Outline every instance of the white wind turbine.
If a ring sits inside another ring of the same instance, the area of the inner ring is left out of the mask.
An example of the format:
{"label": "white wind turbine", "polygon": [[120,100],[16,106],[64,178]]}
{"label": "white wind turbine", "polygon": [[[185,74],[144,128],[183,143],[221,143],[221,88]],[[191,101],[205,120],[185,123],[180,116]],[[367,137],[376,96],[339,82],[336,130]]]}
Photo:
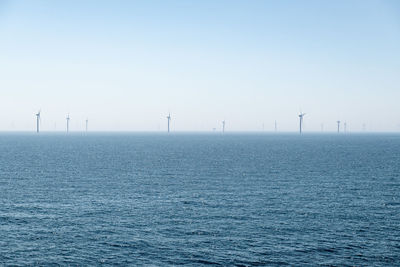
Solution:
{"label": "white wind turbine", "polygon": [[37,126],[36,124],[37,128],[36,126],[36,131],[38,134],[40,130],[39,127],[41,119],[41,111],[40,109],[36,115],[35,113],[37,121],[36,120],[37,124],[36,122]]}
{"label": "white wind turbine", "polygon": [[66,120],[67,125],[66,123],[67,128],[66,129],[68,134],[69,130],[69,125],[70,117],[68,113]]}
{"label": "white wind turbine", "polygon": [[300,134],[302,133],[303,119],[303,117],[307,114],[300,112],[299,116],[298,114],[299,118],[299,126]]}

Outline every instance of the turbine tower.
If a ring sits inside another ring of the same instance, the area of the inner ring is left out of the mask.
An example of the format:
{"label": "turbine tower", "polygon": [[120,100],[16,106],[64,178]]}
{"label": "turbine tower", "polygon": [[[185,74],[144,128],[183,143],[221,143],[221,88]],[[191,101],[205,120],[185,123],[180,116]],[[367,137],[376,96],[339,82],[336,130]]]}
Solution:
{"label": "turbine tower", "polygon": [[222,122],[222,133],[226,132],[225,131],[225,125],[226,123],[224,119]]}
{"label": "turbine tower", "polygon": [[344,131],[346,134],[347,130],[347,122],[344,122]]}
{"label": "turbine tower", "polygon": [[340,130],[340,123],[341,123],[339,119],[337,122],[337,131],[339,134]]}
{"label": "turbine tower", "polygon": [[299,116],[298,114],[299,118],[299,125],[300,133],[301,135],[302,131],[303,117],[307,114],[300,112]]}
{"label": "turbine tower", "polygon": [[170,131],[170,123],[171,119],[170,112],[168,116],[167,115],[168,127],[168,134]]}
{"label": "turbine tower", "polygon": [[86,133],[88,130],[88,119],[86,119]]}
{"label": "turbine tower", "polygon": [[40,130],[39,128],[40,120],[40,113],[41,113],[40,109],[36,115],[37,121],[37,126],[36,124],[37,128],[36,130],[38,134]]}
{"label": "turbine tower", "polygon": [[67,125],[67,129],[66,127],[67,130],[67,134],[69,131],[69,122],[70,120],[69,113],[66,119]]}
{"label": "turbine tower", "polygon": [[275,128],[275,132],[277,132],[277,121],[275,119],[275,126],[274,124]]}

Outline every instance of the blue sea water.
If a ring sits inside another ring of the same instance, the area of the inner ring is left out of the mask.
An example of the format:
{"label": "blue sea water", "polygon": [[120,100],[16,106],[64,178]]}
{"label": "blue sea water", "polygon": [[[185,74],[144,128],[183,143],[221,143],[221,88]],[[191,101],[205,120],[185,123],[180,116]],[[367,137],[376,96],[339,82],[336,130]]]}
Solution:
{"label": "blue sea water", "polygon": [[11,134],[0,134],[0,264],[5,265],[176,265],[201,265],[205,264],[250,266],[261,265],[378,265],[400,265],[400,135],[299,135],[247,134],[87,134]]}

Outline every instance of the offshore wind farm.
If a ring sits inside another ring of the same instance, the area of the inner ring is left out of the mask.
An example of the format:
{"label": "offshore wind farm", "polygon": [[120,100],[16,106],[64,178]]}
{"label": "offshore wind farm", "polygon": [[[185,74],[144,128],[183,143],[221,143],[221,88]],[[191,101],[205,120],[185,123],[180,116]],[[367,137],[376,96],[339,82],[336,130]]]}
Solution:
{"label": "offshore wind farm", "polygon": [[[298,114],[299,120],[299,133],[302,134],[304,130],[303,131],[304,123],[304,117],[306,113],[301,112]],[[35,114],[36,118],[36,127],[35,131],[39,134],[39,127],[41,120],[41,109],[39,112]],[[170,133],[171,129],[171,113],[168,113],[168,116],[166,116],[167,121],[166,128],[167,133]],[[87,117],[85,120],[85,125],[84,129],[76,129],[76,131],[83,131],[88,132],[88,123],[89,121]],[[70,116],[69,117],[69,113],[66,118],[66,131],[68,134],[69,130]],[[225,133],[225,128],[226,122],[224,119],[222,122],[222,127],[221,129],[222,133]],[[278,131],[277,121],[275,119],[274,124],[274,132],[277,133]],[[337,127],[337,133],[340,133],[340,125],[341,121],[337,120],[339,121],[336,121]],[[345,122],[344,125],[344,133],[347,133],[347,122]],[[321,131],[319,132],[323,133],[324,131],[324,124],[321,124]],[[365,124],[363,124],[362,127],[359,132],[361,132],[361,130],[365,132]],[[265,131],[265,124],[263,124],[262,131]],[[209,130],[213,132],[217,129],[213,128]],[[158,132],[159,130],[163,131],[159,127]]]}
{"label": "offshore wind farm", "polygon": [[21,0],[0,2],[0,266],[331,266],[400,266],[400,64],[400,2],[393,0],[280,1],[210,0],[195,1],[173,0],[66,1]]}

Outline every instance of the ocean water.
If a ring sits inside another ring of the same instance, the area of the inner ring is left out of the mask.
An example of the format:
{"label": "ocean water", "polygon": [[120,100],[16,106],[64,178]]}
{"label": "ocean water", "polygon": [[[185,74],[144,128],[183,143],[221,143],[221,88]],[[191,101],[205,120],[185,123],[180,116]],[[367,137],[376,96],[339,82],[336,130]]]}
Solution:
{"label": "ocean water", "polygon": [[384,265],[400,266],[400,135],[299,135],[247,134],[88,134],[10,134],[0,134],[0,265],[7,265],[182,265],[236,265],[244,266],[267,265]]}

